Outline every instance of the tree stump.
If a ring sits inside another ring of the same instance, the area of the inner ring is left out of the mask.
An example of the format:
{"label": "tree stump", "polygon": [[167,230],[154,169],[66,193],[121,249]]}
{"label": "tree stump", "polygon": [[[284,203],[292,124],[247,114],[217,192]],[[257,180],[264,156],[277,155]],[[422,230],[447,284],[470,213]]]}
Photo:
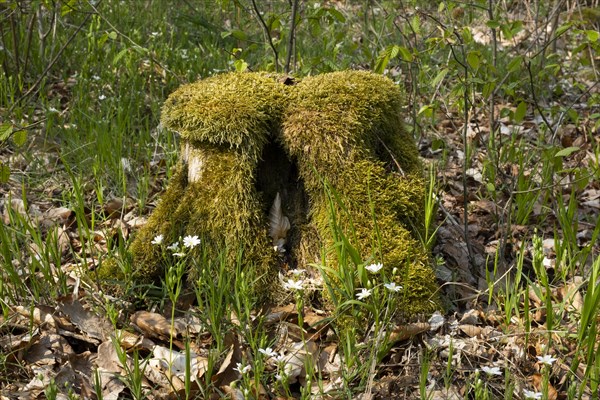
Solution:
{"label": "tree stump", "polygon": [[[264,283],[256,287],[267,299],[275,286],[282,260],[299,268],[321,260],[324,249],[329,267],[337,268],[335,251],[336,239],[331,229],[333,216],[337,228],[347,233],[363,260],[383,263],[384,267],[404,289],[400,294],[400,305],[408,315],[435,310],[436,283],[426,251],[418,239],[424,223],[424,180],[414,140],[403,128],[402,114],[403,96],[399,88],[386,77],[363,71],[344,71],[308,77],[293,83],[281,76],[267,73],[226,73],[181,87],[170,96],[163,107],[162,124],[181,135],[181,157],[167,189],[157,207],[130,247],[138,279],[148,281],[164,276],[164,256],[151,241],[162,234],[166,243],[172,243],[187,235],[199,235],[210,255],[229,252],[232,263],[243,249],[242,262],[249,268],[256,268]],[[277,221],[279,227],[269,224],[269,219]]]}

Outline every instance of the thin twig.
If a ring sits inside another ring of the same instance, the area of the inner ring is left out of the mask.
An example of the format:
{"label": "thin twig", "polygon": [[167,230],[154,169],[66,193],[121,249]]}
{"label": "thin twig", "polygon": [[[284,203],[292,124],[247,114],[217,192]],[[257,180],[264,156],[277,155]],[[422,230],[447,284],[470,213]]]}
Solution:
{"label": "thin twig", "polygon": [[252,0],[253,9],[254,9],[256,16],[260,23],[263,29],[265,37],[271,48],[274,54],[275,71],[279,73],[279,59],[277,50],[273,42],[269,29],[261,15],[256,4],[256,0]]}
{"label": "thin twig", "polygon": [[387,151],[398,169],[399,173],[403,176],[405,176],[405,174],[403,170],[398,162],[394,156],[394,154],[393,153],[385,143],[379,136],[380,135],[375,135],[377,136],[377,138],[383,146]]}
{"label": "thin twig", "polygon": [[24,74],[27,71],[29,62],[29,58],[31,50],[31,44],[36,16],[36,14],[32,13],[30,21],[28,26],[27,39],[26,41],[25,56],[23,71]]}
{"label": "thin twig", "polygon": [[288,49],[286,57],[285,72],[288,75],[290,71],[290,65],[295,46],[295,38],[296,18],[298,6],[298,0],[294,0],[292,4],[291,24],[290,29],[289,36]]}
{"label": "thin twig", "polygon": [[529,77],[532,98],[536,109],[540,115],[545,124],[552,134],[552,137],[554,137],[555,132],[549,121],[547,119],[544,113],[539,105],[536,94],[531,67],[531,62],[529,59],[526,64]]}

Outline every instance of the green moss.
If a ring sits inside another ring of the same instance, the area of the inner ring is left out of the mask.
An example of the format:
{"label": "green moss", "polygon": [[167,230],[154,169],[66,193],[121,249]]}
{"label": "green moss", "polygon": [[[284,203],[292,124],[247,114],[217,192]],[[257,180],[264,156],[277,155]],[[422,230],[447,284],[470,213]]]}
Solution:
{"label": "green moss", "polygon": [[161,248],[150,243],[156,235],[162,234],[167,245],[186,235],[199,235],[215,257],[225,249],[231,249],[230,259],[233,264],[240,246],[244,249],[243,262],[264,277],[264,285],[256,286],[267,298],[277,282],[277,258],[268,235],[267,214],[276,192],[281,194],[292,227],[288,240],[293,261],[301,265],[319,260],[318,248],[332,244],[329,226],[330,211],[324,191],[325,180],[343,197],[344,208],[337,205],[336,213],[345,217],[340,222],[345,230],[353,224],[360,253],[364,258],[380,254],[386,268],[398,270],[398,283],[410,288],[403,295],[406,314],[429,311],[436,306],[431,300],[436,287],[426,252],[414,237],[422,225],[424,188],[418,156],[412,137],[402,129],[401,110],[404,100],[398,87],[384,77],[367,72],[346,71],[305,78],[293,87],[280,83],[280,77],[261,73],[234,73],[219,75],[181,88],[171,95],[163,108],[162,122],[167,128],[180,132],[182,140],[182,157],[162,200],[130,247],[138,280],[155,280],[163,276],[165,254]]}
{"label": "green moss", "polygon": [[179,132],[182,139],[218,145],[226,145],[241,152],[255,160],[260,156],[262,148],[269,140],[269,136],[276,130],[283,111],[286,107],[289,87],[279,82],[278,77],[264,73],[232,73],[217,75],[195,83],[182,86],[170,96],[163,107],[161,121],[165,127]]}
{"label": "green moss", "polygon": [[[312,219],[326,248],[333,246],[330,224],[331,211],[323,190],[323,181],[327,182],[341,196],[343,207],[336,203],[334,213],[340,217],[337,222],[344,231],[354,233],[357,247],[363,258],[378,256],[390,274],[395,268],[398,272],[398,283],[409,289],[403,295],[406,314],[431,311],[436,307],[435,294],[436,287],[434,275],[428,265],[428,256],[422,246],[414,237],[423,225],[424,186],[417,151],[412,138],[402,127],[401,115],[402,95],[397,86],[387,79],[367,72],[347,71],[307,78],[296,86],[295,96],[283,125],[284,142],[291,156],[304,161],[298,165],[312,203]],[[336,266],[335,255],[331,255],[327,264]]]}

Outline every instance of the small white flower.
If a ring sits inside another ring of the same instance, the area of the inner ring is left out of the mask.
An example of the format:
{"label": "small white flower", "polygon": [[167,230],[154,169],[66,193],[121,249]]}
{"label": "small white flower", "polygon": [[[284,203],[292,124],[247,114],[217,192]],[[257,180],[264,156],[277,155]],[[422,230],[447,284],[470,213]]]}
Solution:
{"label": "small white flower", "polygon": [[179,242],[176,242],[167,247],[167,250],[171,251],[175,251],[178,250],[179,246]]}
{"label": "small white flower", "polygon": [[306,272],[306,270],[302,269],[296,269],[291,271],[295,276],[299,276]]}
{"label": "small white flower", "polygon": [[273,357],[277,357],[278,355],[278,353],[274,351],[271,347],[268,347],[264,349],[259,349],[258,351],[266,356],[270,358]]}
{"label": "small white flower", "polygon": [[302,280],[295,281],[291,279],[287,279],[289,280],[283,284],[284,289],[289,290],[302,290],[304,281]]}
{"label": "small white flower", "polygon": [[121,163],[122,167],[125,172],[131,172],[131,165],[130,161],[126,158],[122,157],[124,158],[121,158]]}
{"label": "small white flower", "polygon": [[179,257],[180,257],[180,258],[185,256],[185,253],[181,252],[177,252],[172,254],[174,255],[172,256]]}
{"label": "small white flower", "polygon": [[200,238],[199,240],[198,236],[193,236],[189,235],[185,237],[184,236],[183,243],[184,247],[191,248],[198,246],[200,243]]}
{"label": "small white flower", "polygon": [[381,263],[375,263],[367,266],[364,268],[366,269],[371,273],[375,274],[379,272],[383,267],[383,264]]}
{"label": "small white flower", "polygon": [[242,364],[240,363],[236,363],[236,368],[233,369],[243,374],[245,374],[249,372],[253,368],[249,365],[247,365],[242,367]]}
{"label": "small white flower", "polygon": [[106,96],[103,94],[102,94],[98,97],[99,101],[100,99],[101,101],[106,99]]}
{"label": "small white flower", "polygon": [[275,378],[277,381],[281,381],[283,380],[283,376],[279,374],[277,374],[276,373]]}
{"label": "small white flower", "polygon": [[480,369],[484,372],[489,375],[502,375],[502,372],[500,368],[498,367],[490,367],[484,366]]}
{"label": "small white flower", "polygon": [[153,240],[152,239],[151,244],[155,245],[159,245],[163,242],[164,236],[162,234],[158,234],[160,235],[155,236]]}
{"label": "small white flower", "polygon": [[359,300],[362,300],[370,296],[372,292],[371,291],[371,290],[363,288],[360,293],[357,293],[356,296]]}
{"label": "small white flower", "polygon": [[281,363],[287,362],[287,357],[282,353],[275,356],[275,361],[279,364],[283,364]]}
{"label": "small white flower", "polygon": [[549,355],[544,355],[546,356],[537,356],[538,361],[543,364],[545,364],[549,366],[551,366],[557,359]]}
{"label": "small white flower", "polygon": [[95,82],[96,81],[100,80],[100,76],[96,75],[93,75],[92,78]]}
{"label": "small white flower", "polygon": [[538,400],[542,398],[542,394],[543,393],[530,391],[526,389],[523,389],[523,395],[524,395],[526,399],[531,399]]}
{"label": "small white flower", "polygon": [[402,288],[402,286],[398,285],[397,286],[395,282],[391,282],[391,283],[384,284],[384,287],[389,290],[393,292],[399,292]]}

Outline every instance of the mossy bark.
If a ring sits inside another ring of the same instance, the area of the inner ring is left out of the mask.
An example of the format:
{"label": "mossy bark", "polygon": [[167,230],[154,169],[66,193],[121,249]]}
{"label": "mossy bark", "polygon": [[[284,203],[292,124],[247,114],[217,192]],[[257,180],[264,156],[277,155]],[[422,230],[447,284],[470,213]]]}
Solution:
{"label": "mossy bark", "polygon": [[[283,126],[284,141],[291,156],[304,161],[298,165],[312,204],[312,220],[324,245],[329,248],[333,245],[330,224],[332,213],[341,217],[336,220],[346,232],[353,232],[360,255],[366,259],[370,257],[383,263],[390,277],[395,268],[397,282],[405,288],[401,296],[400,306],[406,315],[432,311],[438,306],[435,296],[436,284],[426,252],[415,236],[421,231],[423,225],[424,185],[421,166],[413,139],[402,127],[401,108],[404,99],[397,86],[384,77],[366,72],[348,71],[307,78],[298,84],[293,101],[294,110],[286,115]],[[323,179],[340,195],[343,205],[327,199],[324,190]],[[327,261],[332,265],[336,264],[336,258],[333,254]]]}
{"label": "mossy bark", "polygon": [[292,225],[286,249],[296,263],[303,264],[317,261],[321,254],[318,250],[331,244],[330,224],[331,210],[324,189],[324,181],[342,195],[344,206],[337,205],[343,228],[354,227],[359,251],[364,258],[378,256],[386,268],[398,270],[398,283],[409,289],[402,296],[406,314],[430,311],[436,307],[434,296],[436,286],[426,253],[416,237],[423,224],[423,204],[424,188],[418,156],[412,137],[402,129],[402,93],[389,79],[367,72],[347,71],[306,78],[293,86],[285,85],[281,77],[262,73],[235,73],[219,75],[178,89],[167,101],[163,109],[162,124],[180,133],[182,140],[182,157],[161,201],[130,247],[140,280],[151,280],[162,276],[163,253],[149,242],[160,233],[169,244],[187,234],[199,235],[216,255],[225,247],[237,255],[237,248],[243,245],[245,262],[263,276],[265,284],[257,288],[268,298],[277,282],[278,257],[269,238],[267,217],[270,205],[278,192],[283,199],[284,210]]}

